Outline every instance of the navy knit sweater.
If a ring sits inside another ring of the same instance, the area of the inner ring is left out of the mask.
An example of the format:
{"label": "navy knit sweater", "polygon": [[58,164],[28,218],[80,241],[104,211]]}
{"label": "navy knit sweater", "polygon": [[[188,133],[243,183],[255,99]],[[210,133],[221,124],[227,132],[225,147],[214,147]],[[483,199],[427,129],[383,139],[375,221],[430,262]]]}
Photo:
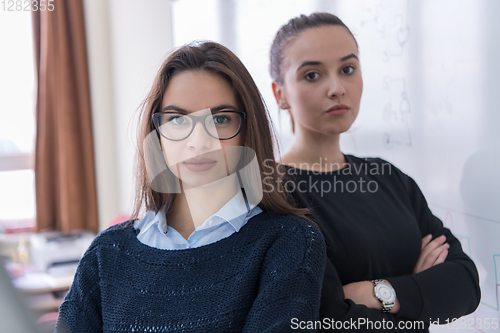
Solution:
{"label": "navy knit sweater", "polygon": [[60,308],[55,332],[276,332],[290,332],[293,318],[306,321],[318,319],[322,280],[326,255],[324,240],[316,226],[305,219],[264,212],[252,218],[239,232],[217,242],[197,248],[181,250],[161,250],[142,244],[137,238],[132,221],[113,226],[98,235],[81,260],[72,286]]}

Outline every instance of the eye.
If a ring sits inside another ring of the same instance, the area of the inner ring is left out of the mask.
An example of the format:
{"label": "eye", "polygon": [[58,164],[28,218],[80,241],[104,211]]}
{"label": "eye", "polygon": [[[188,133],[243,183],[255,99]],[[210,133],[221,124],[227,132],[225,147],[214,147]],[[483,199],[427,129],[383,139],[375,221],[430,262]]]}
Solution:
{"label": "eye", "polygon": [[180,116],[171,116],[168,120],[168,122],[172,123],[176,125],[181,125],[185,123],[186,121],[186,119],[184,117]]}
{"label": "eye", "polygon": [[215,115],[213,118],[213,120],[216,125],[219,124],[223,124],[227,123],[230,119],[225,115]]}
{"label": "eye", "polygon": [[313,81],[317,79],[319,77],[319,73],[315,72],[309,72],[305,75],[305,79],[308,81]]}
{"label": "eye", "polygon": [[347,74],[349,75],[353,73],[355,68],[352,66],[345,66],[347,67],[343,67],[341,71],[342,71],[343,74]]}

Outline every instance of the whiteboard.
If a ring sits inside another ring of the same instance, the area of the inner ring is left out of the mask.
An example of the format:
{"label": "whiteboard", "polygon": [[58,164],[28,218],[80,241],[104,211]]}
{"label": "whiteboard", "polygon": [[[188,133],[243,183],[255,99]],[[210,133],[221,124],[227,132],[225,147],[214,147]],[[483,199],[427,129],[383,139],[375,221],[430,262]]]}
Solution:
{"label": "whiteboard", "polygon": [[[293,140],[288,115],[279,112],[272,94],[269,70],[269,51],[275,32],[292,17],[317,11],[327,11],[338,15],[354,33],[358,41],[364,84],[364,89],[359,116],[350,130],[341,137],[342,152],[362,156],[378,156],[388,160],[415,179],[425,195],[432,210],[461,242],[464,250],[475,262],[479,270],[482,298],[477,311],[450,326],[432,326],[430,331],[500,331],[484,328],[485,321],[500,320],[499,302],[500,286],[500,133],[500,0],[344,0],[340,1],[326,0],[311,1],[297,0],[179,0],[173,2],[174,44],[178,46],[195,39],[208,39],[220,42],[237,54],[252,74],[266,102],[281,140],[281,151],[285,152]],[[201,24],[192,24],[194,16]]]}

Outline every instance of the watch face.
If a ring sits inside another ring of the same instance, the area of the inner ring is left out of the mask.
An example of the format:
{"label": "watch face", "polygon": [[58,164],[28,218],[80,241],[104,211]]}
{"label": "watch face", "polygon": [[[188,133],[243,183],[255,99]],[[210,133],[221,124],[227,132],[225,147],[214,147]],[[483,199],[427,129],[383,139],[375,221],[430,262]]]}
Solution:
{"label": "watch face", "polygon": [[376,285],[375,291],[377,298],[384,302],[394,302],[396,297],[395,298],[395,293],[393,288],[386,283],[382,282]]}

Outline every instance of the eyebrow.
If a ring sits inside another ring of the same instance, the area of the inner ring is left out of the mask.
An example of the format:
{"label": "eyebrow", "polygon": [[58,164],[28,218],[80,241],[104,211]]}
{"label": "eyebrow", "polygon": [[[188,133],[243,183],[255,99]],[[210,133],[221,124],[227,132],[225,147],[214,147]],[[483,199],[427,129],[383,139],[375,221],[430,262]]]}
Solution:
{"label": "eyebrow", "polygon": [[[305,61],[297,68],[297,72],[302,68],[306,66],[313,66],[322,65],[323,63],[319,61]],[[347,60],[353,58],[357,59],[359,61],[358,57],[354,54],[352,53],[348,55],[341,58],[339,62],[342,62]]]}
{"label": "eyebrow", "polygon": [[[213,113],[217,112],[221,110],[228,109],[237,110],[237,108],[232,105],[228,104],[224,104],[220,105],[210,108],[212,113]],[[182,108],[178,107],[174,105],[168,105],[161,110],[164,111],[175,111],[188,114],[189,112],[186,110]]]}

